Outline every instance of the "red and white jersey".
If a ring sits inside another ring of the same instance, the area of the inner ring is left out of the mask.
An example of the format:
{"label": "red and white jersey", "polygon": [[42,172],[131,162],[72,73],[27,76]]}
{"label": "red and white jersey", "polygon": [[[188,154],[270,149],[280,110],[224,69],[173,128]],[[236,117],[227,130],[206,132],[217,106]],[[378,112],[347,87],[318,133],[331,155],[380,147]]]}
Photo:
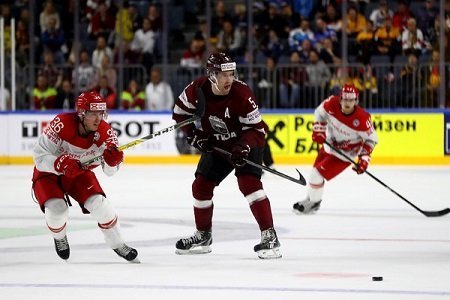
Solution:
{"label": "red and white jersey", "polygon": [[195,111],[197,104],[197,96],[196,89],[200,87],[205,97],[205,111],[204,115],[201,119],[200,126],[203,131],[213,137],[214,145],[229,150],[231,146],[238,141],[246,144],[252,147],[263,147],[265,142],[265,130],[255,97],[249,87],[243,82],[236,80],[232,83],[230,91],[227,95],[213,95],[211,83],[205,75],[197,79],[189,84],[179,96],[174,107],[173,118],[176,122],[180,122],[191,117]]}
{"label": "red and white jersey", "polygon": [[[326,136],[326,140],[331,144],[343,152],[349,157],[354,158],[360,153],[365,152],[370,155],[378,141],[377,135],[372,123],[370,114],[358,105],[355,106],[355,110],[350,114],[342,114],[339,96],[330,96],[319,105],[315,111],[315,121],[327,123]],[[336,156],[343,160],[347,160],[331,149],[328,145],[324,144],[324,148],[326,152]]]}
{"label": "red and white jersey", "polygon": [[[76,112],[72,113],[63,113],[56,116],[47,126],[35,145],[33,150],[36,169],[41,172],[47,172],[61,175],[54,169],[54,162],[60,155],[69,154],[70,156],[83,162],[102,155],[105,148],[109,146],[118,146],[118,141],[117,136],[113,128],[106,122],[102,120],[97,131],[85,136],[81,136],[78,132],[79,119]],[[98,159],[87,166],[90,170],[102,164],[104,173],[111,176],[118,170],[118,166],[114,167],[108,166],[102,159]]]}

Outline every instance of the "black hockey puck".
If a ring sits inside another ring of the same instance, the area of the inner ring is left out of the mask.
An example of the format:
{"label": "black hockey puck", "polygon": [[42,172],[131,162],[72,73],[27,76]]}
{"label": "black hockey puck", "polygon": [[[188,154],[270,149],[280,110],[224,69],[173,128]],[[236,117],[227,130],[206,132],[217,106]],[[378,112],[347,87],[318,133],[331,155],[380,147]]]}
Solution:
{"label": "black hockey puck", "polygon": [[379,276],[373,276],[372,279],[372,281],[383,281],[383,277]]}

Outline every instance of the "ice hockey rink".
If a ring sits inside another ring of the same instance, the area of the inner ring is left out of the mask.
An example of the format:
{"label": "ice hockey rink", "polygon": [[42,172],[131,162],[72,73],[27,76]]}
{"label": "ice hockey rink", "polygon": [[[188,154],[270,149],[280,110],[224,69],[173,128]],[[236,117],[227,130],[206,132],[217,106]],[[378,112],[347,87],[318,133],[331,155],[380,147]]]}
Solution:
{"label": "ice hockey rink", "polygon": [[[65,263],[55,253],[51,236],[47,231],[43,215],[30,195],[32,166],[0,166],[0,299],[203,299],[382,299],[450,299],[450,215],[437,218],[427,218],[387,189],[366,175],[358,176],[349,169],[327,185],[321,210],[316,215],[300,216],[291,213],[292,203],[305,198],[306,188],[271,174],[264,174],[263,183],[272,205],[275,224],[282,247],[283,258],[278,260],[259,260],[252,247],[260,240],[260,233],[246,201],[239,191],[234,176],[230,175],[215,191],[212,254],[192,256],[175,255],[175,241],[194,232],[191,189],[195,165],[150,165],[141,166],[124,164],[120,172],[110,178],[99,174],[99,180],[118,211],[125,240],[139,251],[140,264],[131,264],[122,259],[106,246],[101,233],[89,215],[82,215],[76,203],[69,211],[68,236],[71,247],[71,258]],[[423,210],[439,210],[450,207],[450,166],[373,166],[368,170]],[[283,166],[275,166],[280,171],[295,177],[295,167],[308,179],[311,166]],[[384,280],[377,282],[372,281],[372,276],[382,276]]]}

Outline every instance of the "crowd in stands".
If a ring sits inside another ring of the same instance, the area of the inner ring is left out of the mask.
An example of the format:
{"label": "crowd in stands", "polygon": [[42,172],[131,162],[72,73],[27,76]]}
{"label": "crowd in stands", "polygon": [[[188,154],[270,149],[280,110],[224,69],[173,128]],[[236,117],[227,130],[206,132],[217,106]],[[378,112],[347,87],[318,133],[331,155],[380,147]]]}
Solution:
{"label": "crowd in stands", "polygon": [[[347,19],[341,17],[342,0],[279,0],[253,1],[253,27],[249,29],[247,7],[241,2],[213,1],[212,15],[209,23],[205,15],[204,1],[187,1],[195,4],[191,11],[196,15],[189,19],[185,10],[186,29],[190,25],[196,29],[183,35],[185,50],[177,56],[171,45],[165,51],[170,51],[170,60],[184,70],[202,70],[207,56],[206,49],[226,52],[236,59],[239,68],[244,68],[252,61],[256,70],[251,74],[241,71],[244,80],[251,80],[255,92],[263,108],[312,108],[327,95],[335,93],[346,82],[353,82],[360,89],[364,99],[378,107],[383,107],[382,98],[388,95],[380,93],[379,83],[400,85],[396,92],[396,107],[438,107],[439,67],[439,11],[435,0],[416,1],[348,0]],[[74,42],[74,1],[35,0],[34,24],[30,24],[29,0],[10,1],[0,1],[1,15],[5,21],[6,51],[10,45],[10,21],[13,16],[16,21],[16,60],[19,67],[24,68],[30,64],[30,43],[36,49],[33,61],[36,66],[35,88],[25,87],[32,97],[31,107],[42,110],[72,108],[76,92],[96,90],[107,99],[109,109],[145,110],[169,110],[179,91],[169,82],[163,82],[160,66],[162,54],[161,39],[163,24],[160,2],[149,0],[124,1],[121,8],[116,0],[79,0],[81,43]],[[117,65],[122,57],[126,66],[137,66],[144,71],[139,76],[131,72],[123,81],[119,82]],[[342,42],[344,31],[347,37],[349,68],[343,68]],[[446,39],[450,33],[450,2],[446,6]],[[30,26],[34,27],[35,39],[30,41],[28,33]],[[256,50],[252,53],[247,52],[249,39]],[[169,23],[176,23],[174,14],[169,10]],[[175,43],[179,36],[176,31],[169,31],[175,37],[169,41]],[[169,5],[181,6],[183,1],[172,0]],[[450,47],[446,47],[446,61],[450,61]],[[424,84],[422,90],[412,89],[420,82]],[[402,67],[393,67],[400,61]],[[125,88],[119,91],[119,83]],[[383,62],[389,66],[381,68]],[[419,67],[422,62],[426,67]],[[79,63],[75,69],[76,59]]]}

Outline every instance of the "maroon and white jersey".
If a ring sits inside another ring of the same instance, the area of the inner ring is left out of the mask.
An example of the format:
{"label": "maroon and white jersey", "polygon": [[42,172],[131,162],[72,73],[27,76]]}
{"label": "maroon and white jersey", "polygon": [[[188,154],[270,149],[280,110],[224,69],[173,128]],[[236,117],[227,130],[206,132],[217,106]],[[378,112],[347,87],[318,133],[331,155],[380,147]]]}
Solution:
{"label": "maroon and white jersey", "polygon": [[[105,148],[109,146],[118,146],[118,141],[117,136],[113,128],[106,122],[102,120],[97,131],[86,136],[79,135],[78,130],[79,120],[76,112],[72,113],[63,113],[56,116],[47,126],[35,145],[33,150],[36,169],[41,172],[47,172],[62,175],[54,169],[54,162],[60,155],[69,154],[70,156],[83,162],[102,155]],[[102,164],[104,174],[111,176],[118,170],[118,166],[112,168],[105,163],[102,158],[93,162],[87,166],[90,170]]]}
{"label": "maroon and white jersey", "polygon": [[[346,115],[341,112],[340,96],[330,96],[319,105],[315,111],[315,121],[327,123],[326,140],[331,144],[342,151],[348,156],[354,158],[361,153],[366,153],[370,155],[378,141],[377,135],[372,123],[370,114],[357,104],[353,113]],[[338,157],[343,160],[345,159],[330,148],[328,145],[324,144],[325,151]]]}
{"label": "maroon and white jersey", "polygon": [[[265,142],[265,130],[255,97],[249,87],[243,82],[236,80],[232,83],[230,91],[227,95],[214,95],[212,91],[212,85],[206,76],[197,79],[190,83],[179,96],[174,107],[173,118],[177,123],[192,117],[197,105],[197,97],[196,88],[200,87],[205,97],[205,112],[201,120],[199,127],[206,133],[213,137],[214,145],[229,150],[234,143],[238,142],[243,143],[253,147],[263,147]],[[186,130],[193,129],[188,127]]]}

